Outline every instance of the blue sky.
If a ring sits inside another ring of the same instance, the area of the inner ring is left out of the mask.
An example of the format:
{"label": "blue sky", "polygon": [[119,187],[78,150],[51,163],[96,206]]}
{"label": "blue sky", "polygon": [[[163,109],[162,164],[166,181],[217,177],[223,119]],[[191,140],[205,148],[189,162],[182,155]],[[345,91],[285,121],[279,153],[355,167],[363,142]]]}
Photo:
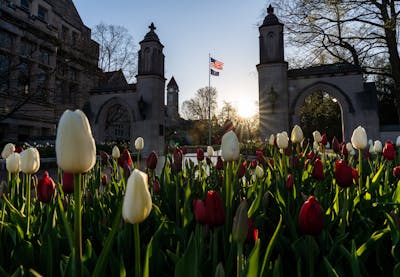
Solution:
{"label": "blue sky", "polygon": [[198,89],[208,86],[208,57],[209,53],[215,58],[225,63],[224,68],[218,77],[211,77],[211,85],[217,88],[219,108],[223,101],[231,102],[243,116],[255,111],[255,101],[258,101],[258,86],[256,65],[259,61],[258,28],[257,24],[265,17],[264,10],[269,1],[261,0],[244,1],[240,0],[206,0],[196,1],[162,0],[148,0],[144,1],[130,0],[73,0],[76,7],[84,23],[90,28],[102,22],[107,24],[124,26],[133,37],[137,45],[148,31],[148,27],[152,21],[157,27],[156,32],[164,46],[165,62],[165,76],[168,82],[174,75],[180,90],[180,109],[183,102],[193,97]]}

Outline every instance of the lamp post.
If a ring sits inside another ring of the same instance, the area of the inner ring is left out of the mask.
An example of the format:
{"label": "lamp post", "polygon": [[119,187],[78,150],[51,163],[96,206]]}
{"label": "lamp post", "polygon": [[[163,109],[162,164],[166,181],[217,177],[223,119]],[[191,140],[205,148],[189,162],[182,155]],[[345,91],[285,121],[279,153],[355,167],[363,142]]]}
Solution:
{"label": "lamp post", "polygon": [[332,101],[335,103],[337,103],[340,109],[341,117],[341,126],[342,138],[342,142],[346,141],[345,140],[344,125],[344,120],[343,115],[344,115],[342,106],[340,102],[335,98],[332,98]]}

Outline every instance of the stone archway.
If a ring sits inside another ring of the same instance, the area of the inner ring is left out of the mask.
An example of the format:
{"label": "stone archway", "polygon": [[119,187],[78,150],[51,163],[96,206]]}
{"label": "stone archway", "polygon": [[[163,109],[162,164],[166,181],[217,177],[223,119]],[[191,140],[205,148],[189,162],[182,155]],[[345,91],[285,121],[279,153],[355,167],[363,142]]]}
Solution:
{"label": "stone archway", "polygon": [[292,127],[296,124],[300,125],[300,111],[303,104],[306,98],[312,94],[318,91],[322,91],[330,95],[339,105],[341,113],[342,137],[341,139],[344,141],[349,139],[353,130],[352,128],[354,120],[354,116],[355,110],[352,102],[348,95],[336,86],[332,84],[324,82],[316,82],[306,87],[297,93],[296,97],[290,101],[290,127]]}
{"label": "stone archway", "polygon": [[136,120],[134,115],[121,99],[113,98],[108,101],[102,105],[96,118],[95,122],[97,126],[97,139],[104,142],[107,141],[130,141],[132,137],[133,124]]}

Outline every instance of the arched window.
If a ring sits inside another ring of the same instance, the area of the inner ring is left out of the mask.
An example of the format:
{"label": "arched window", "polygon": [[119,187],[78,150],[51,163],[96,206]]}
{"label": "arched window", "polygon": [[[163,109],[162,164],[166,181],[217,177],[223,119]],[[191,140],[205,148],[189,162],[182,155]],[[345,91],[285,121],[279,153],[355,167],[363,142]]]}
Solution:
{"label": "arched window", "polygon": [[130,129],[131,123],[129,117],[129,113],[127,109],[120,104],[113,104],[107,111],[104,136],[105,141],[129,141],[131,137],[130,133]]}

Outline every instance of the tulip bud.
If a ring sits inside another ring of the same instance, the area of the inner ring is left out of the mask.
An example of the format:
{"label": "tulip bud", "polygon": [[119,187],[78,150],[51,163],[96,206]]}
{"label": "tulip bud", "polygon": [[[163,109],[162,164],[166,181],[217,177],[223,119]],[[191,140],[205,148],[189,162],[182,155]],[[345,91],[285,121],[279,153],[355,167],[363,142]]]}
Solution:
{"label": "tulip bud", "polygon": [[107,186],[109,182],[108,177],[107,175],[103,175],[101,178],[101,182],[103,186]]}
{"label": "tulip bud", "polygon": [[138,137],[137,139],[136,137],[135,144],[135,148],[137,151],[141,151],[144,147],[144,139],[142,137]]}
{"label": "tulip bud", "polygon": [[56,143],[56,153],[58,166],[65,171],[72,173],[82,173],[87,172],[92,169],[96,162],[96,146],[92,134],[89,122],[85,114],[79,110],[72,111],[66,110],[60,118],[57,130]]}
{"label": "tulip bud", "polygon": [[400,179],[400,166],[396,166],[395,168],[394,166],[393,173],[393,174],[396,178]]}
{"label": "tulip bud", "polygon": [[119,148],[115,145],[112,150],[112,156],[114,159],[118,159],[120,156],[120,152]]}
{"label": "tulip bud", "polygon": [[327,146],[328,142],[328,139],[326,134],[323,134],[321,138],[321,143],[322,145]]}
{"label": "tulip bud", "polygon": [[238,139],[236,135],[233,131],[229,131],[223,135],[221,143],[221,152],[222,156],[225,161],[234,161],[239,159],[240,152],[239,143]]}
{"label": "tulip bud", "polygon": [[156,194],[160,193],[161,189],[161,186],[159,181],[157,180],[156,179],[153,183],[153,192]]}
{"label": "tulip bud", "polygon": [[221,157],[222,156],[218,156],[217,158],[216,167],[217,170],[223,170],[223,161]]}
{"label": "tulip bud", "polygon": [[275,138],[274,134],[272,134],[269,136],[268,143],[269,145],[273,146],[275,143]]}
{"label": "tulip bud", "polygon": [[194,201],[193,199],[193,207],[195,218],[197,222],[204,225],[207,224],[207,220],[205,203],[204,201],[199,199],[195,199]]}
{"label": "tulip bud", "polygon": [[7,157],[6,162],[6,167],[8,172],[11,173],[18,173],[20,170],[20,154],[19,154],[15,152],[13,153]]}
{"label": "tulip bud", "polygon": [[238,172],[238,177],[240,178],[244,177],[244,176],[246,172],[247,166],[247,162],[245,161],[239,165]]}
{"label": "tulip bud", "polygon": [[364,128],[360,126],[358,126],[353,132],[351,139],[351,142],[354,148],[358,150],[362,150],[366,148],[368,144],[368,141],[366,132]]}
{"label": "tulip bud", "polygon": [[255,174],[257,178],[261,179],[264,175],[264,171],[262,167],[258,165],[257,165],[255,169]]}
{"label": "tulip bud", "polygon": [[179,172],[182,171],[182,166],[183,154],[180,148],[176,147],[174,150],[173,155],[173,168],[175,172]]}
{"label": "tulip bud", "polygon": [[57,196],[56,195],[56,186],[53,180],[49,175],[47,171],[45,171],[42,176],[38,181],[37,188],[36,186],[38,200],[44,203],[49,203],[53,197]]}
{"label": "tulip bud", "polygon": [[39,170],[40,166],[40,156],[38,150],[35,148],[31,147],[21,152],[20,157],[20,163],[21,171],[26,174],[33,174],[37,172]]}
{"label": "tulip bud", "polygon": [[317,131],[317,130],[312,133],[312,134],[315,142],[320,143],[322,141],[322,137],[319,131]]}
{"label": "tulip bud", "polygon": [[15,148],[15,152],[17,153],[21,153],[24,149],[22,146],[18,146]]}
{"label": "tulip bud", "polygon": [[335,136],[332,141],[332,148],[333,150],[337,155],[340,151],[340,144],[337,138]]}
{"label": "tulip bud", "polygon": [[292,130],[291,135],[291,139],[292,143],[300,143],[303,139],[304,137],[303,132],[300,126],[296,125],[295,125]]}
{"label": "tulip bud", "polygon": [[248,220],[248,231],[247,236],[245,242],[248,243],[253,243],[257,240],[258,236],[258,230],[255,228],[253,220],[250,217]]}
{"label": "tulip bud", "polygon": [[294,179],[293,174],[288,174],[286,181],[286,189],[290,191],[293,190],[294,183]]}
{"label": "tulip bud", "polygon": [[396,157],[396,149],[392,142],[388,140],[388,141],[385,142],[385,145],[383,149],[383,156],[388,160],[394,160]]}
{"label": "tulip bud", "polygon": [[208,157],[210,157],[214,156],[214,150],[212,146],[207,146],[207,153]]}
{"label": "tulip bud", "polygon": [[120,166],[126,170],[131,168],[132,164],[132,161],[130,153],[128,149],[124,149],[121,156],[119,157],[118,162],[119,166]]}
{"label": "tulip bud", "polygon": [[258,165],[258,161],[256,160],[252,160],[250,163],[250,167],[253,169],[255,169],[257,166]]}
{"label": "tulip bud", "polygon": [[335,173],[334,171],[336,181],[339,186],[343,188],[346,188],[351,186],[353,182],[353,170],[351,166],[347,165],[346,161],[342,160],[340,160],[335,162]]}
{"label": "tulip bud", "polygon": [[288,146],[289,139],[286,132],[280,132],[282,133],[278,133],[277,136],[276,140],[277,146],[281,149],[286,149]]}
{"label": "tulip bud", "polygon": [[263,195],[262,202],[263,207],[267,208],[269,204],[270,193],[268,191]]}
{"label": "tulip bud", "polygon": [[62,182],[62,188],[64,193],[69,194],[74,192],[74,177],[72,173],[65,172],[63,173]]}
{"label": "tulip bud", "polygon": [[155,151],[152,151],[148,157],[146,161],[146,165],[148,169],[154,170],[156,168],[158,160],[158,157]]}
{"label": "tulip bud", "polygon": [[2,151],[1,156],[4,160],[6,160],[8,156],[15,152],[15,145],[11,143],[7,143],[4,147]]}
{"label": "tulip bud", "polygon": [[352,143],[348,142],[345,146],[346,146],[346,149],[348,153],[354,150],[353,147]]}
{"label": "tulip bud", "polygon": [[305,234],[312,235],[316,236],[320,234],[323,228],[323,218],[324,216],[322,208],[318,201],[315,198],[315,196],[310,196],[306,202],[302,206],[299,213],[298,222],[299,227],[301,231]]}
{"label": "tulip bud", "polygon": [[210,227],[214,227],[224,225],[225,221],[225,215],[224,204],[221,199],[221,197],[219,193],[215,191],[208,191],[206,197],[205,204],[207,219],[207,223],[208,223]]}
{"label": "tulip bud", "polygon": [[152,200],[148,188],[148,176],[144,172],[134,169],[127,182],[126,190],[123,201],[122,212],[122,216],[124,221],[132,224],[136,224],[141,222],[145,220],[151,212],[152,206]]}
{"label": "tulip bud", "polygon": [[247,236],[248,230],[248,215],[247,217],[248,206],[247,202],[244,198],[239,205],[236,211],[233,221],[232,238],[234,242],[239,243],[243,243],[245,240]]}
{"label": "tulip bud", "polygon": [[204,152],[202,148],[197,148],[196,150],[197,160],[200,162],[204,160]]}
{"label": "tulip bud", "polygon": [[374,152],[378,153],[382,153],[383,147],[381,141],[377,140],[374,143],[373,147],[374,151]]}
{"label": "tulip bud", "polygon": [[312,172],[312,177],[318,180],[323,180],[325,179],[325,175],[324,173],[322,161],[318,158],[317,158],[314,163],[313,169]]}
{"label": "tulip bud", "polygon": [[108,153],[104,151],[100,151],[100,156],[102,161],[108,161],[109,157]]}
{"label": "tulip bud", "polygon": [[222,262],[218,263],[218,264],[215,270],[215,275],[213,276],[218,277],[225,277],[225,273]]}

